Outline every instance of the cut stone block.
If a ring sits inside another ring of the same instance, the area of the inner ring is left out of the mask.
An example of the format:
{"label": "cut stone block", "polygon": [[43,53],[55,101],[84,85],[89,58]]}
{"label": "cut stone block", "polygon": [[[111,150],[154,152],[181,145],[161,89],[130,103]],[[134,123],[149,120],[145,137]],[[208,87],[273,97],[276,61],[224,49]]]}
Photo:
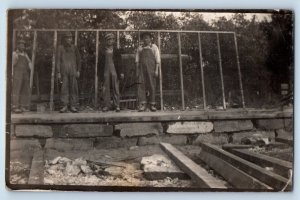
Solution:
{"label": "cut stone block", "polygon": [[59,133],[59,137],[99,137],[112,136],[113,132],[113,126],[109,125],[95,124],[72,124],[70,125],[65,125],[61,128]]}
{"label": "cut stone block", "polygon": [[284,130],[285,129],[279,129],[275,131],[277,132],[276,133],[277,137],[288,138],[293,139],[293,132]]}
{"label": "cut stone block", "polygon": [[14,139],[10,141],[10,150],[13,151],[35,150],[43,148],[41,146],[41,145],[37,139]]}
{"label": "cut stone block", "polygon": [[125,147],[127,148],[132,146],[136,146],[138,138],[128,138],[110,137],[98,137],[95,144],[95,148],[98,149],[104,149],[117,148],[121,148]]}
{"label": "cut stone block", "polygon": [[39,137],[43,137],[45,138],[54,136],[53,135],[52,128],[51,126],[43,125],[16,125],[15,128],[15,135],[18,137],[34,137],[34,136]]}
{"label": "cut stone block", "polygon": [[122,137],[126,137],[145,136],[158,135],[163,132],[163,129],[161,123],[122,123],[124,124],[119,124],[115,126],[115,130],[118,132],[118,136]]}
{"label": "cut stone block", "polygon": [[188,176],[177,167],[170,159],[163,155],[158,154],[154,154],[154,155],[147,157],[143,157],[141,161],[142,170],[144,171],[144,175],[147,179],[151,180],[155,180],[164,179],[168,177],[173,178],[184,179],[188,179]]}
{"label": "cut stone block", "polygon": [[260,120],[255,120],[255,125],[257,129],[268,130],[283,129],[285,126],[284,120],[282,119],[258,119]]}
{"label": "cut stone block", "polygon": [[232,138],[232,143],[240,144],[242,139],[242,138],[249,137],[254,136],[252,135],[257,135],[257,134],[261,135],[262,138],[270,138],[272,142],[273,141],[275,140],[275,132],[273,131],[246,131],[248,132],[233,133]]}
{"label": "cut stone block", "polygon": [[251,121],[252,120],[229,120],[225,121],[215,121],[214,124],[214,131],[217,132],[233,132],[240,131],[251,130],[253,129],[253,125]]}
{"label": "cut stone block", "polygon": [[92,139],[70,139],[60,138],[56,139],[50,138],[46,140],[45,148],[48,149],[54,149],[59,151],[78,150],[88,150],[93,149],[93,144],[94,140]]}
{"label": "cut stone block", "polygon": [[207,134],[201,134],[197,136],[197,138],[193,141],[193,145],[200,145],[200,143],[207,143],[220,145],[227,144],[228,142],[228,136],[227,134],[215,133],[209,133]]}
{"label": "cut stone block", "polygon": [[204,133],[208,133],[212,131],[213,129],[213,123],[211,122],[175,122],[177,123],[169,124],[166,132],[172,134],[189,134]]}
{"label": "cut stone block", "polygon": [[156,136],[151,136],[153,137],[142,137],[138,138],[138,144],[139,146],[152,145],[159,144],[160,142],[160,138]]}
{"label": "cut stone block", "polygon": [[165,136],[161,136],[161,142],[168,143],[176,145],[183,145],[187,144],[187,136],[183,135],[163,135]]}

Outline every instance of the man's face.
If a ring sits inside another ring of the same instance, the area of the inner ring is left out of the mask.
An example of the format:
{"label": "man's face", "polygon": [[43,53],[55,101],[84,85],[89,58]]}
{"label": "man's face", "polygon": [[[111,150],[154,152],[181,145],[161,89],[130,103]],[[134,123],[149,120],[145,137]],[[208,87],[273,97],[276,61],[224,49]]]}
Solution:
{"label": "man's face", "polygon": [[106,40],[107,47],[108,46],[112,46],[114,43],[114,38],[110,38]]}
{"label": "man's face", "polygon": [[149,45],[151,43],[151,39],[149,35],[146,35],[143,37],[143,41],[145,45]]}
{"label": "man's face", "polygon": [[69,36],[65,38],[66,44],[71,45],[73,41],[72,39],[73,38]]}
{"label": "man's face", "polygon": [[24,43],[20,43],[18,46],[18,50],[21,52],[24,52],[25,51],[25,47]]}

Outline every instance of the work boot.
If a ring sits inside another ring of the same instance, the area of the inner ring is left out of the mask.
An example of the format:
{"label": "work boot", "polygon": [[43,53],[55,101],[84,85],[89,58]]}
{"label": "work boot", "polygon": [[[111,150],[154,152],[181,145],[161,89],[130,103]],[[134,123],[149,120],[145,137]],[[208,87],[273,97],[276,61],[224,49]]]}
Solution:
{"label": "work boot", "polygon": [[73,106],[71,106],[70,111],[73,113],[77,113],[79,111]]}
{"label": "work boot", "polygon": [[18,108],[14,108],[13,110],[13,114],[14,113],[18,114],[24,112],[22,110]]}
{"label": "work boot", "polygon": [[116,112],[120,112],[120,107],[117,106],[115,109]]}
{"label": "work boot", "polygon": [[152,112],[156,112],[156,110],[157,110],[155,105],[153,104],[150,105],[150,109]]}
{"label": "work boot", "polygon": [[145,104],[141,104],[139,107],[138,112],[142,112],[146,110],[146,108]]}
{"label": "work boot", "polygon": [[68,110],[68,106],[64,106],[60,111],[60,113],[66,113]]}
{"label": "work boot", "polygon": [[102,111],[105,112],[109,111],[109,108],[106,106],[102,108]]}

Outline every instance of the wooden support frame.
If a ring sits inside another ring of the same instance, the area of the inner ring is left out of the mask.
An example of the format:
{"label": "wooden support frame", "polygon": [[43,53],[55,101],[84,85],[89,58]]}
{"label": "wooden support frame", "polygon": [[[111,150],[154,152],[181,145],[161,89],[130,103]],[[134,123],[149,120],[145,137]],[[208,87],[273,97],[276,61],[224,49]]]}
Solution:
{"label": "wooden support frame", "polygon": [[199,61],[201,73],[201,77],[202,89],[203,105],[203,109],[206,110],[206,93],[205,88],[204,71],[202,51],[201,38],[201,36],[199,32],[198,35],[198,40],[199,56]]}
{"label": "wooden support frame", "polygon": [[183,75],[182,62],[182,58],[181,54],[182,56],[181,47],[181,36],[180,32],[177,33],[178,45],[178,50],[179,62],[180,74],[180,78],[181,92],[182,108],[182,110],[185,110],[185,106],[184,91]]}
{"label": "wooden support frame", "polygon": [[264,183],[274,188],[274,190],[279,191],[286,187],[287,192],[288,191],[292,190],[292,186],[290,182],[287,186],[286,185],[289,181],[285,178],[279,175],[269,171],[255,164],[241,158],[221,149],[216,146],[206,143],[201,143],[200,145],[202,149],[203,150],[212,154],[218,157],[234,166],[239,169],[245,172]]}
{"label": "wooden support frame", "polygon": [[51,83],[50,100],[50,111],[54,111],[54,89],[55,75],[56,61],[57,45],[57,31],[54,31],[54,35],[53,46],[54,50],[53,48],[52,66],[51,79]]}
{"label": "wooden support frame", "polygon": [[274,172],[280,175],[286,177],[284,178],[289,178],[289,170],[292,169],[293,169],[293,164],[290,162],[276,158],[261,154],[255,153],[252,152],[247,149],[231,149],[228,151],[242,158],[251,162],[256,163],[263,167],[272,167],[274,168]]}
{"label": "wooden support frame", "polygon": [[273,188],[265,184],[253,177],[244,172],[225,161],[216,156],[205,151],[201,151],[199,155],[200,159],[203,161],[207,164],[230,183],[232,185],[236,188],[240,189],[249,190],[253,190],[257,189],[262,190],[272,190]]}
{"label": "wooden support frame", "polygon": [[222,96],[223,108],[226,109],[226,104],[225,93],[224,84],[222,64],[222,58],[220,46],[219,35],[219,33],[216,33],[217,40],[218,54],[219,67],[221,82]]}
{"label": "wooden support frame", "polygon": [[170,158],[186,173],[202,188],[226,189],[227,189],[227,187],[224,182],[223,182],[209,174],[206,170],[197,164],[178,150],[172,145],[167,143],[160,143],[161,148],[165,151]]}
{"label": "wooden support frame", "polygon": [[74,45],[77,46],[78,44],[78,31],[76,29],[74,39]]}
{"label": "wooden support frame", "polygon": [[239,58],[238,47],[236,33],[233,34],[234,36],[235,49],[236,53],[237,67],[238,69],[239,83],[241,95],[242,101],[242,107],[245,108],[244,90],[243,89],[242,78],[240,66],[240,62]]}
{"label": "wooden support frame", "polygon": [[96,34],[96,51],[95,66],[95,98],[94,103],[95,105],[93,106],[97,107],[98,105],[98,65],[99,59],[98,61],[99,57],[98,59],[99,55],[99,31],[97,31]]}
{"label": "wooden support frame", "polygon": [[[160,62],[159,69],[159,80],[160,96],[160,101],[161,111],[163,111],[164,110],[163,97],[162,79],[162,71],[161,66],[162,68],[162,63],[161,63]],[[158,45],[160,56],[161,54],[161,36],[159,31],[157,34]],[[162,62],[162,59],[161,61]]]}
{"label": "wooden support frame", "polygon": [[30,72],[30,94],[32,93],[33,81],[34,76],[35,62],[36,53],[37,41],[37,31],[34,31],[33,45],[32,52],[31,63],[32,61],[32,68]]}
{"label": "wooden support frame", "polygon": [[117,47],[119,50],[120,46],[120,31],[117,31]]}

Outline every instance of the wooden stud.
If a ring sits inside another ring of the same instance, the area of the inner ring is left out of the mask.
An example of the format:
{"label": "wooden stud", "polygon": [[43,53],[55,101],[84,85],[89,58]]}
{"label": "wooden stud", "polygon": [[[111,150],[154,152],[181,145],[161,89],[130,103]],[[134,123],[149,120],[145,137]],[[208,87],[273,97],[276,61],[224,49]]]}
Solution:
{"label": "wooden stud", "polygon": [[53,111],[54,109],[54,84],[55,74],[56,60],[57,44],[57,31],[54,31],[54,35],[53,48],[54,48],[53,50],[52,65],[51,82],[50,100],[50,111]]}
{"label": "wooden stud", "polygon": [[117,47],[119,50],[120,46],[120,33],[121,32],[117,31]]}
{"label": "wooden stud", "polygon": [[199,58],[201,73],[202,88],[203,104],[204,110],[206,110],[206,101],[205,86],[204,78],[203,61],[202,52],[201,37],[200,33],[198,33],[198,42],[199,54]]}
{"label": "wooden stud", "polygon": [[[162,63],[161,63],[160,62],[159,71],[159,82],[160,86],[159,84],[160,90],[160,99],[161,111],[165,110],[164,109],[163,99],[163,95],[162,80],[162,71],[161,66],[162,68]],[[161,54],[161,39],[160,32],[158,32],[158,45],[160,56]],[[161,61],[162,62],[162,59]]]}
{"label": "wooden stud", "polygon": [[181,47],[181,37],[180,33],[177,34],[178,44],[178,51],[179,61],[180,75],[181,91],[182,106],[182,110],[185,110],[185,105],[184,92],[183,77],[182,62],[182,58],[181,54],[182,56]]}
{"label": "wooden stud", "polygon": [[78,44],[78,31],[76,30],[75,32],[74,45],[77,46]]}
{"label": "wooden stud", "polygon": [[223,108],[226,109],[225,93],[224,86],[223,72],[222,65],[222,60],[220,47],[219,34],[218,32],[216,35],[217,36],[217,40],[218,54],[219,67],[221,80],[222,96],[223,104]]}
{"label": "wooden stud", "polygon": [[160,143],[161,148],[166,152],[169,157],[173,160],[178,167],[179,167],[186,173],[197,183],[199,187],[204,188],[226,189],[227,189],[225,182],[221,181],[218,179],[209,174],[206,169],[202,168],[201,166],[197,164],[178,150],[173,146],[171,144],[165,143]]}
{"label": "wooden stud", "polygon": [[97,107],[98,105],[98,63],[99,47],[99,31],[97,31],[96,34],[96,56],[95,60],[96,58],[95,63],[95,105],[93,106]]}
{"label": "wooden stud", "polygon": [[30,74],[30,90],[31,90],[30,94],[32,93],[33,81],[34,75],[35,59],[36,55],[37,39],[37,31],[35,31],[34,34],[33,44],[32,55],[31,60],[32,64],[32,68]]}

